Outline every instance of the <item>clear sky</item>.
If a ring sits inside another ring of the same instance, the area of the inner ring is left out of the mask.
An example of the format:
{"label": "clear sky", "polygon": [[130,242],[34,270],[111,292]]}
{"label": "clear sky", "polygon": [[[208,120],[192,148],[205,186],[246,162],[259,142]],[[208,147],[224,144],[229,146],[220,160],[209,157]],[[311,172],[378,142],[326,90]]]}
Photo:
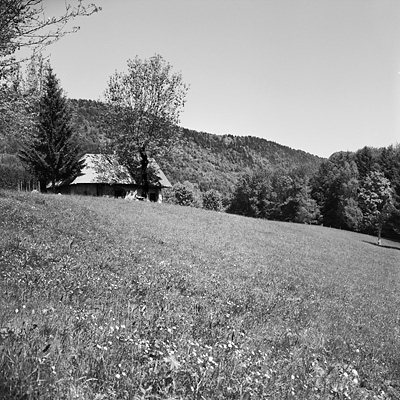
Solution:
{"label": "clear sky", "polygon": [[[380,147],[400,143],[400,0],[90,0],[102,7],[102,11],[88,18],[78,18],[73,24],[82,27],[78,33],[65,37],[47,49],[54,70],[68,96],[72,98],[100,99],[107,85],[108,78],[115,70],[124,71],[128,58],[147,58],[159,53],[182,74],[184,80],[190,87],[185,108],[181,116],[181,126],[210,133],[256,136],[324,157],[341,150],[354,151],[365,146]],[[63,9],[66,0],[45,0],[50,14]]]}

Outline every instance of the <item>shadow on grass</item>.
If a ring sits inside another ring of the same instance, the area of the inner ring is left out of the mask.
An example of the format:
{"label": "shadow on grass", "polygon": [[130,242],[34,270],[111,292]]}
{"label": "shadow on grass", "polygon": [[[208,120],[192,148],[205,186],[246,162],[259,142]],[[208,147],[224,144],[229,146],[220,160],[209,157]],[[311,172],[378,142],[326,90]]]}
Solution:
{"label": "shadow on grass", "polygon": [[383,244],[379,245],[377,243],[364,240],[361,242],[367,243],[374,246],[382,248],[385,248],[399,250],[400,252],[400,247],[384,245]]}

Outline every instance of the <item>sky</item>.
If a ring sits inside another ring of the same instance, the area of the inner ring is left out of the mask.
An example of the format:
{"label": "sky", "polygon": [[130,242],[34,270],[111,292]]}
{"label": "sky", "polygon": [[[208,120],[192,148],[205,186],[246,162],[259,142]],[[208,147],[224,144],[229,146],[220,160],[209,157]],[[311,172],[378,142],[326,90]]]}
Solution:
{"label": "sky", "polygon": [[[66,36],[46,49],[45,55],[49,55],[52,66],[68,98],[101,100],[109,78],[116,71],[126,71],[127,60],[137,57],[144,59],[159,54],[174,67],[174,72],[181,72],[184,82],[190,86],[185,107],[180,119],[182,127],[210,133],[260,137],[323,157],[328,157],[336,151],[355,151],[365,146],[381,147],[400,142],[400,0],[90,0],[103,10],[89,17],[75,19],[71,26],[80,25],[80,32]],[[48,15],[60,14],[65,6],[65,0],[44,0]]]}

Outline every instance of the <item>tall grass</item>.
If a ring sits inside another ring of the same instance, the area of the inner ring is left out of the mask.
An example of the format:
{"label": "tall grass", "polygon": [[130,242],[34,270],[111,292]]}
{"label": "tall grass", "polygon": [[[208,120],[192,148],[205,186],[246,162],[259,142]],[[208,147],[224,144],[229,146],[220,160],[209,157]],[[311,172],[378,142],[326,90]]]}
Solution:
{"label": "tall grass", "polygon": [[373,237],[326,228],[253,219],[190,208],[110,199],[16,193],[3,191],[0,196],[0,398],[11,399],[389,399],[400,398],[399,274],[400,245],[385,240],[382,247],[375,246]]}

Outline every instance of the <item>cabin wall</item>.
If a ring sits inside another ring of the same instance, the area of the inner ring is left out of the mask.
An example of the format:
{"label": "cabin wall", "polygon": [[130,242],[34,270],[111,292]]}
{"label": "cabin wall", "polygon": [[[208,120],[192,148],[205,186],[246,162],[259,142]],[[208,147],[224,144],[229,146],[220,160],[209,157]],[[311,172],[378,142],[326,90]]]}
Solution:
{"label": "cabin wall", "polygon": [[[77,184],[62,186],[57,188],[57,193],[77,195],[94,196],[104,196],[120,198],[124,198],[129,193],[136,193],[136,196],[142,196],[142,187],[138,185],[117,184],[113,185],[97,183],[86,183],[84,184]],[[157,187],[149,187],[148,199],[155,202],[162,202],[161,188]]]}

